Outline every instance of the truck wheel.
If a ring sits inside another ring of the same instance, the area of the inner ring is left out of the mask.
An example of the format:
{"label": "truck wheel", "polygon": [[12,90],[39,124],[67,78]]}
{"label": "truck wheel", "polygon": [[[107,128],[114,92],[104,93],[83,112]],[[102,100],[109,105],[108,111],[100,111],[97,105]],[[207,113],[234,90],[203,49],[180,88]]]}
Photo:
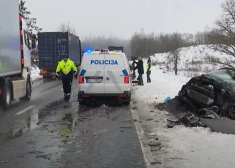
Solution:
{"label": "truck wheel", "polygon": [[11,84],[9,80],[6,80],[5,83],[4,87],[3,100],[3,109],[7,109],[11,104],[12,99],[12,95],[11,97],[12,93]]}
{"label": "truck wheel", "polygon": [[29,77],[27,80],[26,90],[26,94],[25,97],[24,97],[19,100],[29,101],[31,98],[32,87],[31,84]]}

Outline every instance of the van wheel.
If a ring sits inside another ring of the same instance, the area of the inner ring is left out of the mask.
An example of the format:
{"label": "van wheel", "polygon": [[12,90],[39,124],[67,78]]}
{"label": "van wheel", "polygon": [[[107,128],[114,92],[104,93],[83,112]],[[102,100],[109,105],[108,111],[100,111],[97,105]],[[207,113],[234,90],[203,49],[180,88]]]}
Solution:
{"label": "van wheel", "polygon": [[32,91],[32,87],[29,77],[27,80],[26,90],[26,94],[25,97],[21,98],[20,99],[20,100],[25,101],[29,101],[31,98]]}
{"label": "van wheel", "polygon": [[79,102],[79,105],[85,105],[86,104],[84,100],[81,98],[80,97],[78,93],[77,101]]}
{"label": "van wheel", "polygon": [[85,105],[87,103],[83,102],[79,102],[79,105]]}
{"label": "van wheel", "polygon": [[125,102],[124,100],[124,105],[130,105],[131,99],[131,93],[128,97],[129,98],[126,98]]}
{"label": "van wheel", "polygon": [[3,96],[3,102],[2,106],[3,104],[3,109],[6,109],[4,110],[8,109],[11,104],[12,98],[11,94],[12,96],[11,82],[8,80],[5,81]]}

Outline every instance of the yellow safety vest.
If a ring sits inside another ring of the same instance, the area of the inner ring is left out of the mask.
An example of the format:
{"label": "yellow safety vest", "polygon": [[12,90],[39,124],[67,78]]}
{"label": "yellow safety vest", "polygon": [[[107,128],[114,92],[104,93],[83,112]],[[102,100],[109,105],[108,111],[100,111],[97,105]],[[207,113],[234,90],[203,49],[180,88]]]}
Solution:
{"label": "yellow safety vest", "polygon": [[[146,71],[152,71],[151,70],[151,62],[147,62]],[[149,69],[150,70],[148,70],[148,69]]]}
{"label": "yellow safety vest", "polygon": [[60,61],[57,67],[56,72],[57,73],[61,71],[63,71],[61,72],[65,75],[69,74],[72,70],[75,71],[77,71],[77,68],[72,60],[69,59],[65,62],[64,60]]}

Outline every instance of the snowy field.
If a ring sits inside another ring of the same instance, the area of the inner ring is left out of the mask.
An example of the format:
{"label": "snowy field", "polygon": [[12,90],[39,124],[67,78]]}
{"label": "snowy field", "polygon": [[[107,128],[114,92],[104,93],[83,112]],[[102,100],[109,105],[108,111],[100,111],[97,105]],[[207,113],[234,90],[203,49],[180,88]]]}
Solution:
{"label": "snowy field", "polygon": [[[235,58],[224,53],[218,51],[214,51],[212,48],[207,45],[201,45],[197,46],[194,46],[181,48],[179,51],[178,70],[179,74],[184,76],[191,77],[196,76],[214,69],[218,69],[223,67],[223,65],[214,62],[214,60],[218,61],[223,62],[235,63]],[[159,69],[160,68],[164,70],[164,72],[168,72],[173,73],[173,58],[171,54],[169,53],[159,53],[152,56],[151,55],[152,61],[152,62],[157,64]],[[210,59],[213,58],[213,60]]]}
{"label": "snowy field", "polygon": [[[146,158],[147,156],[147,163],[149,163],[149,167],[176,168],[206,168],[210,167],[217,168],[232,168],[235,164],[234,153],[235,155],[235,136],[224,134],[211,132],[210,129],[198,127],[194,128],[187,128],[183,126],[176,126],[173,128],[167,128],[166,123],[167,125],[166,119],[173,119],[175,118],[165,111],[159,111],[155,106],[156,104],[164,102],[165,98],[169,97],[173,98],[177,95],[183,84],[184,84],[191,78],[186,77],[182,74],[176,76],[172,73],[163,73],[165,69],[159,69],[160,64],[152,68],[152,74],[151,72],[152,83],[146,83],[146,75],[144,75],[144,86],[138,86],[134,88],[132,111],[138,115],[139,121],[137,121],[143,128],[145,137],[142,141],[144,148],[148,148],[150,150],[143,150]],[[148,145],[149,141],[155,142],[155,145]]]}

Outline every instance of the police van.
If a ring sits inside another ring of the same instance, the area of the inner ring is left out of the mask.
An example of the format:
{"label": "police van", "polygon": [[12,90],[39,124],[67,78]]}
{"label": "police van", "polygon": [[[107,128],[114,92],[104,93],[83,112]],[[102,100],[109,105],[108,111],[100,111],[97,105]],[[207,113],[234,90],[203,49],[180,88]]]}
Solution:
{"label": "police van", "polygon": [[124,53],[118,52],[112,52],[106,49],[106,50],[95,51],[87,53],[84,53],[80,68],[78,79],[79,84],[78,99],[79,104],[89,104],[95,101],[107,100],[118,101],[124,103],[125,105],[129,105],[131,100],[131,92],[132,86],[130,76],[130,69],[127,57]]}

